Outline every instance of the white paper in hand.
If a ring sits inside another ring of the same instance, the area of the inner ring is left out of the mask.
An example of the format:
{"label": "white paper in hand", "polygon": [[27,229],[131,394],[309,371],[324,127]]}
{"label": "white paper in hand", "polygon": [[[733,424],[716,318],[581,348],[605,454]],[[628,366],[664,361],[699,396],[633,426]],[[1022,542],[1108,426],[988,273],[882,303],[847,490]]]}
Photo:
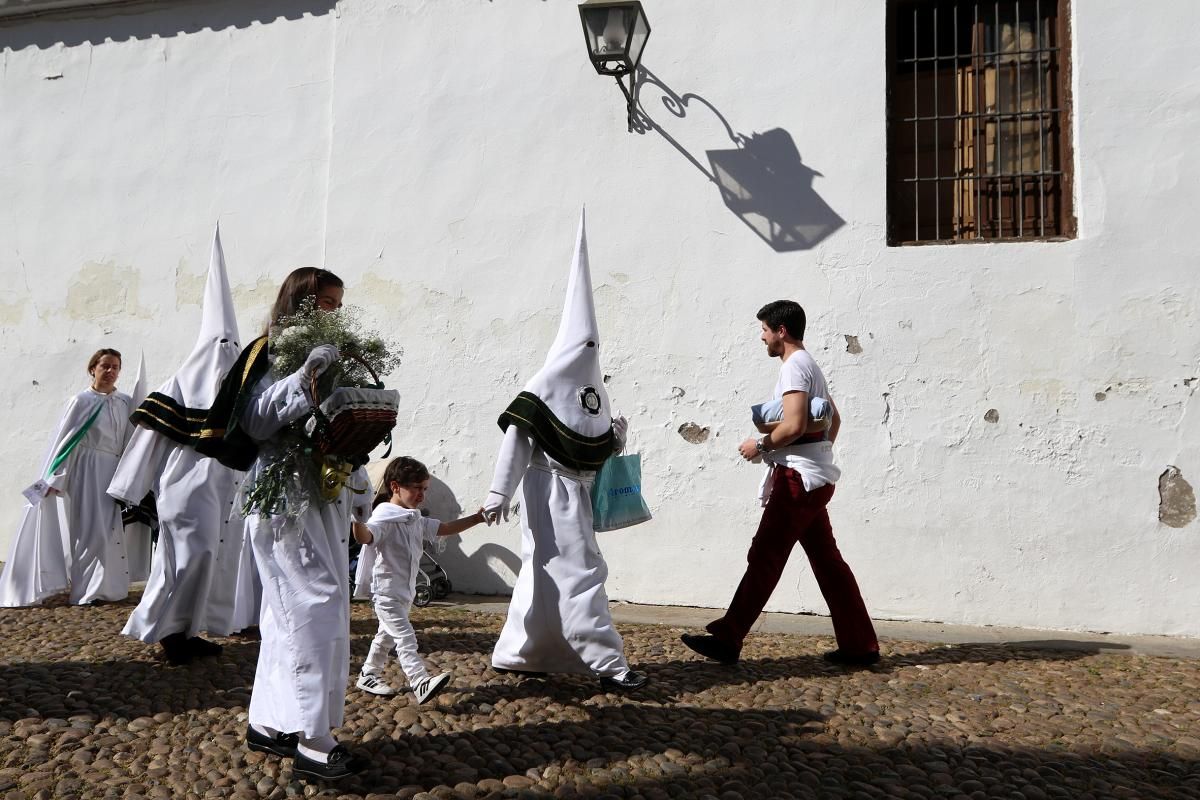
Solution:
{"label": "white paper in hand", "polygon": [[23,490],[22,493],[31,505],[36,505],[42,501],[47,495],[51,488],[45,480],[39,480]]}

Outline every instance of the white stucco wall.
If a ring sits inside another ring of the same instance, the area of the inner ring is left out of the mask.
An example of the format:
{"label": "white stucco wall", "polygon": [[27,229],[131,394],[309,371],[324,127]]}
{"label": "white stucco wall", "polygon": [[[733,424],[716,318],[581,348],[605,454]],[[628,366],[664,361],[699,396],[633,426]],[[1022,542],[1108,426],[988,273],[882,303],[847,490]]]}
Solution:
{"label": "white stucco wall", "polygon": [[[1073,4],[1077,240],[1069,242],[898,248],[886,247],[884,3],[772,0],[738,11],[711,0],[646,3],[653,31],[643,62],[677,96],[696,95],[676,118],[648,84],[641,103],[666,133],[627,134],[620,92],[585,62],[575,3],[382,0],[255,2],[170,3],[0,23],[0,256],[2,355],[11,375],[1,395],[0,549],[7,542],[61,400],[84,385],[83,361],[99,345],[145,351],[154,384],[166,377],[192,347],[212,223],[219,216],[246,339],[260,326],[279,280],[295,265],[323,264],[347,279],[348,297],[405,345],[405,363],[391,381],[403,395],[397,450],[425,460],[461,506],[474,509],[486,493],[498,437],[494,419],[539,363],[555,332],[580,205],[586,204],[603,357],[614,405],[629,416],[655,521],[603,537],[613,599],[720,607],[732,596],[756,522],[759,469],[741,464],[734,448],[749,433],[747,405],[769,395],[777,369],[758,343],[755,310],[779,296],[800,300],[810,316],[807,344],[824,366],[845,419],[836,453],[845,472],[830,510],[840,543],[875,617],[1200,636],[1195,564],[1200,558],[1200,522],[1172,528],[1159,522],[1159,475],[1172,464],[1193,484],[1200,473],[1198,286],[1191,237],[1200,165],[1185,156],[1200,130],[1200,56],[1190,44],[1200,6],[1181,0],[1156,4],[1154,15],[1115,0]],[[707,170],[708,152],[734,149],[724,124],[740,135],[786,130],[810,171],[796,192],[808,214],[841,225],[811,248],[778,253],[732,212],[686,151]],[[502,593],[511,581],[520,535],[515,525],[469,532],[442,559],[457,589]],[[826,612],[799,550],[768,608]],[[710,430],[696,445],[677,432],[685,422]]]}

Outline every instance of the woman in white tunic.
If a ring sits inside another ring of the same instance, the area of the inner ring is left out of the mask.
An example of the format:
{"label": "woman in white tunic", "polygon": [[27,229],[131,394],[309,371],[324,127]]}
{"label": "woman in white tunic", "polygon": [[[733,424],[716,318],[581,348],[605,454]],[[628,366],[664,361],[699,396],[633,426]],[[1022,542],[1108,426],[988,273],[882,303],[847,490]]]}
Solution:
{"label": "woman in white tunic", "polygon": [[105,493],[130,434],[131,397],[115,390],[121,367],[120,352],[108,348],[97,351],[87,363],[92,386],[69,400],[38,481],[26,490],[27,505],[0,579],[0,605],[10,607],[35,605],[70,586],[70,603],[77,604],[121,600],[128,595],[129,575],[120,507]]}
{"label": "woman in white tunic", "polygon": [[[248,716],[247,744],[251,749],[294,758],[293,772],[331,780],[360,772],[365,764],[332,737],[332,730],[342,725],[349,664],[349,539],[355,485],[368,486],[364,471],[359,471],[330,503],[310,495],[304,508],[264,517],[256,511],[245,519],[262,585],[261,645]],[[257,446],[258,455],[244,481],[251,487],[285,444],[280,432],[289,424],[305,417],[313,408],[308,384],[338,360],[337,349],[327,344],[314,349],[299,372],[281,377],[273,373],[265,335],[248,345],[230,375],[240,386],[233,401],[228,378],[213,410],[230,405],[229,426],[222,432],[228,450]],[[305,268],[292,272],[282,286],[272,314],[271,325],[295,312],[305,298],[315,296],[318,309],[333,310],[340,307],[344,290],[341,280],[328,271]]]}
{"label": "woman in white tunic", "polygon": [[519,481],[523,488],[522,562],[505,624],[491,658],[494,669],[525,673],[564,672],[597,675],[603,688],[627,692],[644,686],[647,677],[630,669],[623,652],[623,642],[612,623],[605,586],[608,570],[595,538],[590,493],[596,470],[614,453],[624,448],[625,418],[613,419],[599,366],[599,337],[593,301],[584,225],[581,219],[560,330],[543,366],[498,420],[505,434],[484,512],[491,522],[507,517],[510,500]]}

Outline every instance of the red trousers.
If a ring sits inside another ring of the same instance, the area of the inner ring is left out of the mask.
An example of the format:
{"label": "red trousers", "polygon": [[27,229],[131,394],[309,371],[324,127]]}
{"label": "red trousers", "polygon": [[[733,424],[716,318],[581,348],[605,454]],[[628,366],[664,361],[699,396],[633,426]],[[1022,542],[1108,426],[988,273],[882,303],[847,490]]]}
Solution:
{"label": "red trousers", "polygon": [[804,487],[800,474],[792,469],[776,466],[772,478],[772,491],[747,556],[748,566],[725,616],[709,624],[706,629],[723,643],[740,648],[777,584],[794,546],[797,542],[803,547],[821,592],[828,606],[839,650],[856,655],[878,650],[878,641],[853,573],[842,557],[835,542],[826,507],[835,490],[831,483],[808,492]]}

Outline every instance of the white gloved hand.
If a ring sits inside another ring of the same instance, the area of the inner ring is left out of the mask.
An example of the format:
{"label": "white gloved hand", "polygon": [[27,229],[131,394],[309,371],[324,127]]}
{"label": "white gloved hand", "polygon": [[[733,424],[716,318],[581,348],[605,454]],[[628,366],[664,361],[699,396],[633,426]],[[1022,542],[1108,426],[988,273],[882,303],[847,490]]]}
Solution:
{"label": "white gloved hand", "polygon": [[614,452],[619,453],[623,452],[627,443],[628,431],[628,421],[623,415],[619,415],[613,419],[612,426],[615,442]]}
{"label": "white gloved hand", "polygon": [[318,377],[337,361],[339,357],[339,353],[336,347],[332,345],[321,345],[316,347],[311,351],[299,372],[302,377]]}
{"label": "white gloved hand", "polygon": [[497,523],[501,521],[507,521],[510,513],[510,501],[505,495],[492,491],[488,495],[483,504],[483,510],[485,521],[489,526]]}

